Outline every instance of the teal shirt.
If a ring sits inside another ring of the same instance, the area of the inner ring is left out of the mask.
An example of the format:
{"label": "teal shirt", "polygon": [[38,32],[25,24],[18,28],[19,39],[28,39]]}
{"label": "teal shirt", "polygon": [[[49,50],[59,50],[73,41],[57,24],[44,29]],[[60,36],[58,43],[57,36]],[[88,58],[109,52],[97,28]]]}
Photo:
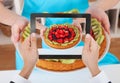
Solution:
{"label": "teal shirt", "polygon": [[68,0],[70,1],[66,0],[51,0],[53,1],[49,0],[24,0],[24,6],[23,10],[22,15],[23,16],[29,19],[30,18],[30,14],[33,13],[41,13],[46,12],[50,13],[63,12],[68,11],[72,9],[77,9],[82,13],[84,13],[88,7],[89,6],[88,1],[89,0]]}

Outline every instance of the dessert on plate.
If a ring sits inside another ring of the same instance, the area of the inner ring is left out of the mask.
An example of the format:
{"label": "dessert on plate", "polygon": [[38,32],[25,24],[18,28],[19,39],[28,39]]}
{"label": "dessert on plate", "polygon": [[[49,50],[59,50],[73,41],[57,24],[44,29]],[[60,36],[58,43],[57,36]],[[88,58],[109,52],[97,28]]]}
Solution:
{"label": "dessert on plate", "polygon": [[74,46],[78,43],[79,43],[80,39],[80,31],[78,27],[74,25],[66,24],[58,24],[50,26],[50,28],[46,28],[48,29],[44,32],[44,40],[47,45],[53,48],[58,49],[63,49],[70,48]]}
{"label": "dessert on plate", "polygon": [[[80,35],[78,35],[77,39],[75,39],[76,35],[74,29],[76,26],[70,25],[65,25],[63,24],[61,28],[61,26],[62,25],[54,25],[52,26],[48,29],[46,31],[44,35],[45,36],[45,40],[44,41],[48,44],[49,42],[49,46],[53,48],[57,48],[58,50],[58,48],[62,50],[62,49],[64,50],[65,48],[69,48],[73,46],[78,42]],[[86,67],[85,66],[82,61],[81,59],[39,59],[36,64],[37,67],[40,68],[47,70],[58,71],[69,71],[84,68],[82,67]],[[104,53],[106,48],[107,42],[107,38],[105,37],[107,37],[105,32],[104,29],[101,24],[97,19],[93,18],[91,20],[91,29],[90,33],[91,35],[99,45],[100,46],[99,57],[100,58]],[[24,31],[22,35],[22,41],[28,37],[30,33],[30,27],[28,26]],[[72,27],[74,28],[71,28],[71,33],[73,33],[70,38],[65,39],[67,36],[68,38],[69,32],[69,27],[73,26]],[[71,46],[67,46],[70,41],[74,40],[74,38],[76,43],[73,43],[69,45]],[[63,35],[60,36],[60,32],[61,34],[65,33],[63,34],[67,33],[66,34],[65,38]],[[75,29],[78,32],[76,33],[80,33],[78,27],[77,30]],[[67,27],[68,28],[64,31],[65,28],[62,28],[63,27]],[[62,38],[61,40],[57,40],[60,38]],[[64,42],[65,43],[68,43],[66,44],[65,45],[64,47]],[[55,34],[56,31],[57,32],[56,35]],[[53,37],[55,36],[56,36],[55,38]],[[57,35],[58,34],[59,32],[59,35]],[[63,46],[60,45],[62,45],[63,43]],[[54,29],[55,31],[54,33]],[[52,35],[54,34],[54,36]],[[52,43],[54,44],[51,44]]]}

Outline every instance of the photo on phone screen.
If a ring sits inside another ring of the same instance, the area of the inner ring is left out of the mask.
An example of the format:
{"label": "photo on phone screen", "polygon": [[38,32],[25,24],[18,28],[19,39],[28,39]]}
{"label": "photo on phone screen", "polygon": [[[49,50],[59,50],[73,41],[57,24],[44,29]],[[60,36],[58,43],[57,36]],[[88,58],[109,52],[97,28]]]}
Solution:
{"label": "photo on phone screen", "polygon": [[90,33],[90,15],[88,14],[47,14],[35,13],[31,15],[31,32],[33,32],[37,33],[38,45],[37,43],[38,49],[38,54],[40,55],[39,58],[42,59],[81,59],[82,51],[82,49],[84,45],[83,39],[84,34],[89,33]]}

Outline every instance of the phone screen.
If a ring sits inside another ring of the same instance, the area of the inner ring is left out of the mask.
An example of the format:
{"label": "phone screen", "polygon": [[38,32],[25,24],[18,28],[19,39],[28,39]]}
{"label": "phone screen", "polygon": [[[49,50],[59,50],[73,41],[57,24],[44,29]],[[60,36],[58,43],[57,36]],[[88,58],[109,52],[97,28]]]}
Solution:
{"label": "phone screen", "polygon": [[90,33],[91,18],[90,14],[56,14],[38,13],[33,13],[32,15],[31,13],[30,25],[31,29],[31,33],[33,33],[33,32],[37,34],[37,45],[38,49],[39,59],[81,59],[82,55],[82,51],[84,44],[84,36],[86,33]]}

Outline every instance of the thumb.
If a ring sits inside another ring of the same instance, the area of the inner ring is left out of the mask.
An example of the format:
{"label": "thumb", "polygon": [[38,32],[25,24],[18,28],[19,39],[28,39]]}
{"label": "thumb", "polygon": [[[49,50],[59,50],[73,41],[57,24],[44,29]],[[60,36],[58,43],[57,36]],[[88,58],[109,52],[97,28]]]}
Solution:
{"label": "thumb", "polygon": [[31,47],[36,49],[37,48],[36,45],[37,47],[37,42],[36,35],[37,34],[33,33],[31,35]]}
{"label": "thumb", "polygon": [[91,50],[90,49],[91,42],[91,38],[89,34],[87,34],[85,38],[85,44],[84,49],[87,51]]}
{"label": "thumb", "polygon": [[80,24],[77,20],[74,20],[73,23],[73,25],[77,26],[80,30],[80,32],[82,32],[82,28]]}
{"label": "thumb", "polygon": [[44,33],[46,29],[45,27],[40,30],[40,36],[42,40],[44,37],[43,38],[44,34]]}

